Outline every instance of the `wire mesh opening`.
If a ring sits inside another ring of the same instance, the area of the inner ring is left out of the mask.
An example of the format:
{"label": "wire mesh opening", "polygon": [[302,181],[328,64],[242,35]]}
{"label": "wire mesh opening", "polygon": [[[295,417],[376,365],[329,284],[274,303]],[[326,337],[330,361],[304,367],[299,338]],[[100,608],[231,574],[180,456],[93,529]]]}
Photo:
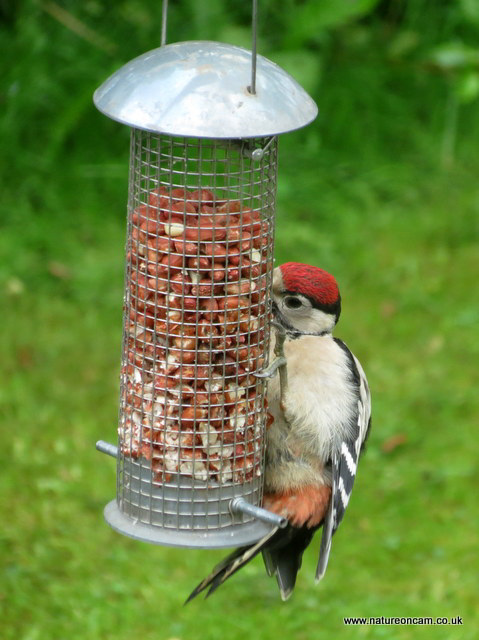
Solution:
{"label": "wire mesh opening", "polygon": [[[233,520],[229,510],[230,499],[240,495],[256,506],[261,503],[265,429],[270,418],[265,397],[265,382],[252,375],[266,365],[269,351],[269,315],[272,272],[277,161],[277,138],[240,141],[175,138],[132,129],[124,310],[124,330],[119,422],[118,505],[123,512],[141,522],[165,528],[211,530],[231,526]],[[255,149],[266,149],[260,161],[251,159]]]}

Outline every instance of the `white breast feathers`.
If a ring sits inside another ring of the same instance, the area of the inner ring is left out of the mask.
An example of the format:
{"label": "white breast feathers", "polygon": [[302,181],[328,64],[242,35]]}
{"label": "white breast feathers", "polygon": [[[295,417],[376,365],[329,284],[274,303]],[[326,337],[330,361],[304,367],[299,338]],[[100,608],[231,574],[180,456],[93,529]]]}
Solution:
{"label": "white breast feathers", "polygon": [[279,405],[280,399],[279,375],[269,382],[268,393],[269,409],[275,418],[271,429],[280,432],[283,438],[287,437],[292,447],[299,448],[308,456],[318,457],[324,462],[330,458],[333,450],[338,448],[343,440],[352,434],[351,418],[357,414],[358,392],[352,380],[350,364],[347,354],[334,340],[329,334],[325,336],[305,336],[285,342],[285,355],[287,360],[288,388],[284,400],[285,410],[284,415]]}

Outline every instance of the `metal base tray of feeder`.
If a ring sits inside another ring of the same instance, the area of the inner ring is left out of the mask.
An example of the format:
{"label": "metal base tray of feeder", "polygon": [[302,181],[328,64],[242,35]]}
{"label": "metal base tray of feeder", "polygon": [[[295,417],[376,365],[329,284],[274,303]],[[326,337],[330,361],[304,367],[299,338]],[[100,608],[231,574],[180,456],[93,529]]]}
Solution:
{"label": "metal base tray of feeder", "polygon": [[107,523],[117,532],[140,541],[166,546],[189,548],[215,549],[235,547],[254,543],[271,531],[272,526],[257,520],[247,523],[241,523],[216,530],[197,529],[181,530],[149,525],[133,519],[122,513],[118,507],[116,500],[112,500],[104,509],[104,516]]}
{"label": "metal base tray of feeder", "polygon": [[[257,495],[260,490],[259,481],[241,487],[242,495],[238,495],[238,488],[234,486],[216,486],[176,475],[165,486],[152,483],[152,475],[147,460],[133,460],[124,459],[122,471],[128,482],[123,495],[107,504],[104,510],[105,521],[116,531],[131,538],[154,544],[188,548],[225,548],[253,544],[270,532],[273,526],[285,527],[287,520],[247,502],[244,497]],[[101,451],[116,458],[117,447],[100,441],[96,446]]]}

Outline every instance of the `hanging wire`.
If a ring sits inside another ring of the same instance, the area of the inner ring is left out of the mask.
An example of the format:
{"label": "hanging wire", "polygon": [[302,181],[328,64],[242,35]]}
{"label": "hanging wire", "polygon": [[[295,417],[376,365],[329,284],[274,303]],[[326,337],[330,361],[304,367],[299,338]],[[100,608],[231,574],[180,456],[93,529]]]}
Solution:
{"label": "hanging wire", "polygon": [[[257,58],[257,28],[258,6],[257,0],[252,0],[252,55],[251,78],[251,83],[247,88],[250,94],[256,95],[256,80]],[[161,46],[166,45],[167,22],[168,12],[168,0],[163,0],[162,5],[161,41]]]}
{"label": "hanging wire", "polygon": [[257,55],[257,15],[258,13],[257,0],[252,0],[252,67],[251,84],[248,88],[249,93],[256,95],[256,77]]}
{"label": "hanging wire", "polygon": [[161,46],[164,46],[166,43],[167,22],[168,6],[168,0],[163,0],[162,5],[162,12],[161,35]]}

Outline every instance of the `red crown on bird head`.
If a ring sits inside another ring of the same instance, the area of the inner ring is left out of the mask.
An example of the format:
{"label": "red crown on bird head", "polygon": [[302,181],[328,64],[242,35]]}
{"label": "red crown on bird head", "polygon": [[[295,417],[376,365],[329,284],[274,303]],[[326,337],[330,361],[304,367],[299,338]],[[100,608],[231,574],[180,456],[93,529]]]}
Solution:
{"label": "red crown on bird head", "polygon": [[338,284],[332,275],[320,268],[305,264],[294,262],[289,262],[281,265],[280,269],[282,276],[284,286],[287,291],[299,293],[307,297],[317,306],[329,306],[337,304],[340,299]]}

